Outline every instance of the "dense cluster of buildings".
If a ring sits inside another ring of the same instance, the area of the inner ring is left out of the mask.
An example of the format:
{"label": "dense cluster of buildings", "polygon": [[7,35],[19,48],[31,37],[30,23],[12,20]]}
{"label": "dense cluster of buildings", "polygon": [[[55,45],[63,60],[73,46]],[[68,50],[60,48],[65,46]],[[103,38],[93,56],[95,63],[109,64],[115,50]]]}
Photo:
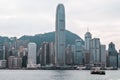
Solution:
{"label": "dense cluster of buildings", "polygon": [[83,42],[80,38],[76,40],[74,45],[70,45],[70,44],[65,45],[65,10],[63,4],[59,4],[57,8],[56,19],[56,25],[55,38],[55,42],[44,42],[40,45],[42,46],[38,48],[36,43],[25,40],[26,41],[19,40],[15,37],[11,38],[11,42],[4,42],[4,43],[0,45],[0,68],[18,69],[25,68],[31,68],[50,67],[76,67],[74,66],[81,67],[92,68],[94,67],[109,68],[111,69],[120,67],[120,52],[117,52],[115,48],[115,45],[112,41],[109,45],[108,50],[106,50],[106,45],[102,44],[101,45],[100,38],[92,38],[92,34],[88,31],[85,33],[84,44]]}

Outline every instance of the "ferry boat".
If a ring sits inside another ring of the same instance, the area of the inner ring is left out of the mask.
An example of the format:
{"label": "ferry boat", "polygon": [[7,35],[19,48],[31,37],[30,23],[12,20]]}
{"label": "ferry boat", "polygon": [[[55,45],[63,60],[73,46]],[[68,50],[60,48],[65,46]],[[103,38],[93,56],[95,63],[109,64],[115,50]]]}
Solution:
{"label": "ferry boat", "polygon": [[100,70],[98,71],[93,71],[95,70],[91,71],[91,74],[96,74],[101,75],[105,75],[105,71]]}
{"label": "ferry boat", "polygon": [[97,68],[97,69],[91,71],[91,74],[96,74],[101,75],[105,75],[105,71],[103,70],[101,70]]}

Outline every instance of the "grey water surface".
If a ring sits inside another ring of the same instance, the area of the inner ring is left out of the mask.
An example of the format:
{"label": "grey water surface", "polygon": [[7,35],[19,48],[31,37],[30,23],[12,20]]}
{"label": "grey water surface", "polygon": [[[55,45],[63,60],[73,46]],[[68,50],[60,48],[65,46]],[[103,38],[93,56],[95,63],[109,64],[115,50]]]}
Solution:
{"label": "grey water surface", "polygon": [[84,70],[0,70],[0,80],[120,80],[120,70],[106,71],[106,75],[92,75],[91,76],[90,71]]}

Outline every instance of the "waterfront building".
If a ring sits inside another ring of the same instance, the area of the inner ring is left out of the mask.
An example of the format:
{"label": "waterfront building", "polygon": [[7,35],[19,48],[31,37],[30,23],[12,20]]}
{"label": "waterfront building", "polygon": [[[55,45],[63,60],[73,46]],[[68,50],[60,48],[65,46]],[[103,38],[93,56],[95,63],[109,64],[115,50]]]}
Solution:
{"label": "waterfront building", "polygon": [[22,66],[22,58],[13,56],[10,56],[8,59],[8,68],[11,69],[20,69]]}
{"label": "waterfront building", "polygon": [[82,41],[83,40],[79,39],[75,41],[75,49],[74,60],[74,64],[77,65],[83,65],[83,46]]}
{"label": "waterfront building", "polygon": [[21,69],[22,65],[22,58],[20,57],[14,57],[13,62],[13,69]]}
{"label": "waterfront building", "polygon": [[118,58],[117,60],[118,56],[117,58],[118,54],[115,48],[115,45],[112,41],[109,45],[108,52],[108,67],[111,67],[116,68],[117,66],[117,62]]}
{"label": "waterfront building", "polygon": [[26,48],[24,48],[22,54],[22,55],[17,56],[22,58],[22,67],[25,67],[26,69],[27,65],[27,63],[28,59],[27,61],[28,55],[28,49]]}
{"label": "waterfront building", "polygon": [[44,63],[43,59],[44,61],[43,56],[44,58],[43,52],[42,45],[39,50],[39,57],[40,61],[39,59],[39,64],[41,65],[45,64]]}
{"label": "waterfront building", "polygon": [[40,62],[41,66],[45,66],[46,64],[46,53],[47,43],[45,42],[43,42],[41,47],[40,50]]}
{"label": "waterfront building", "polygon": [[40,62],[41,66],[45,66],[46,64],[46,55],[44,51],[45,51],[45,45],[44,47],[45,43],[46,42],[43,42],[39,52],[40,52]]}
{"label": "waterfront building", "polygon": [[84,63],[85,66],[89,66],[90,64],[90,51],[84,49],[83,51]]}
{"label": "waterfront building", "polygon": [[88,30],[85,34],[85,44],[83,53],[84,59],[84,65],[89,66],[90,62],[90,42],[92,38],[92,35]]}
{"label": "waterfront building", "polygon": [[55,48],[56,62],[56,66],[64,66],[65,64],[65,12],[64,5],[63,4],[59,4],[57,7],[56,14],[56,25],[55,38]]}
{"label": "waterfront building", "polygon": [[46,61],[46,65],[50,65],[50,47],[48,42],[46,42],[44,46],[45,46],[44,52],[46,53],[44,53],[46,58],[45,57]]}
{"label": "waterfront building", "polygon": [[9,51],[10,45],[9,47],[9,42],[8,42],[5,40],[3,44],[4,46],[5,51],[4,49],[4,51],[5,55],[4,53],[5,57],[5,60],[7,60],[9,56]]}
{"label": "waterfront building", "polygon": [[101,49],[100,43],[100,39],[98,38],[93,38],[90,42],[90,64],[91,64],[95,66],[100,66],[101,63],[100,58],[101,57],[100,54],[101,56],[100,51],[100,47]]}
{"label": "waterfront building", "polygon": [[27,66],[27,55],[24,55],[22,58],[22,67],[26,68]]}
{"label": "waterfront building", "polygon": [[75,62],[74,60],[75,56],[74,58],[75,52],[75,45],[71,45],[71,49],[72,57],[72,62],[73,66]]}
{"label": "waterfront building", "polygon": [[72,65],[73,64],[72,55],[71,45],[67,45],[65,56],[65,59],[66,65]]}
{"label": "waterfront building", "polygon": [[0,60],[0,68],[6,68],[7,66],[7,61],[5,60]]}
{"label": "waterfront building", "polygon": [[101,67],[106,67],[106,60],[107,62],[106,58],[107,54],[106,48],[106,45],[101,45]]}
{"label": "waterfront building", "polygon": [[49,53],[53,51],[50,51],[50,44],[47,42],[43,42],[43,43],[40,49],[40,62],[41,66],[44,66],[52,64],[51,63],[51,53]]}
{"label": "waterfront building", "polygon": [[8,61],[8,68],[11,69],[13,68],[13,64],[15,63],[13,63],[15,56],[9,56]]}
{"label": "waterfront building", "polygon": [[36,66],[36,46],[37,48],[36,43],[30,42],[28,45],[28,61],[27,68],[35,68]]}
{"label": "waterfront building", "polygon": [[51,42],[50,45],[50,63],[51,65],[55,65],[55,46],[53,42]]}
{"label": "waterfront building", "polygon": [[90,32],[86,32],[85,37],[85,50],[89,52],[90,50],[90,42],[92,38],[92,34]]}

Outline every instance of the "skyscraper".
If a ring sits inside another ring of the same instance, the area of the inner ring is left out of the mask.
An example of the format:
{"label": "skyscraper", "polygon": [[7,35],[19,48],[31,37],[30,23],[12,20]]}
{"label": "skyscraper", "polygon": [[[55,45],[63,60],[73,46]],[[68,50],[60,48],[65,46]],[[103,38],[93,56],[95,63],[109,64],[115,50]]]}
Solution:
{"label": "skyscraper", "polygon": [[27,68],[34,68],[36,65],[36,43],[32,43],[32,42],[28,44],[28,61]]}
{"label": "skyscraper", "polygon": [[55,46],[53,42],[51,42],[50,45],[50,61],[51,65],[55,65]]}
{"label": "skyscraper", "polygon": [[96,66],[100,66],[101,62],[100,64],[100,46],[101,48],[100,43],[100,39],[98,38],[93,38],[90,43],[90,63],[95,65]]}
{"label": "skyscraper", "polygon": [[64,5],[63,4],[59,4],[57,7],[56,14],[56,26],[55,39],[55,47],[56,61],[56,65],[59,66],[64,66],[65,64],[65,12]]}
{"label": "skyscraper", "polygon": [[72,59],[73,57],[72,52],[71,45],[68,44],[66,48],[65,59],[66,65],[72,65],[73,61]]}
{"label": "skyscraper", "polygon": [[100,50],[101,54],[101,67],[106,67],[106,57],[107,53],[106,49],[106,45],[101,45],[101,52]]}
{"label": "skyscraper", "polygon": [[84,57],[84,63],[85,65],[89,65],[90,61],[90,42],[92,39],[92,34],[91,33],[87,31],[85,34],[85,41],[84,54],[83,53]]}
{"label": "skyscraper", "polygon": [[112,67],[116,68],[117,66],[117,58],[118,54],[115,48],[115,45],[112,41],[109,45],[108,50],[108,67]]}
{"label": "skyscraper", "polygon": [[83,47],[82,40],[81,39],[77,39],[75,42],[75,49],[74,60],[74,64],[77,65],[83,65]]}
{"label": "skyscraper", "polygon": [[90,32],[87,32],[85,35],[85,50],[90,51],[90,41],[92,38],[92,36]]}

